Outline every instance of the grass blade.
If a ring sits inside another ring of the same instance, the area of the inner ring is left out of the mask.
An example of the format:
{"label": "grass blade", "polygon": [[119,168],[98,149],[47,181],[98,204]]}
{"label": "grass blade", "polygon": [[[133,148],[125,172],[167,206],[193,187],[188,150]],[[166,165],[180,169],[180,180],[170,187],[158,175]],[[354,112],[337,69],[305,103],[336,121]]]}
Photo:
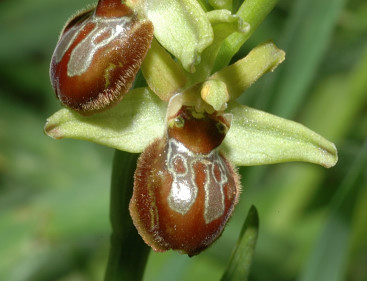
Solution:
{"label": "grass blade", "polygon": [[354,208],[361,187],[360,179],[364,174],[367,168],[367,141],[366,141],[359,154],[344,180],[341,184],[332,202],[330,216],[320,237],[318,240],[309,260],[309,262],[301,276],[300,281],[315,281],[330,280],[343,281],[348,260],[348,252],[351,233],[351,218]]}
{"label": "grass blade", "polygon": [[222,277],[221,281],[232,281],[239,280],[244,281],[248,278],[252,261],[255,251],[256,244],[258,233],[259,223],[259,219],[257,210],[255,206],[251,206],[247,217],[242,229],[234,252],[233,253],[226,271]]}
{"label": "grass blade", "polygon": [[271,107],[271,112],[286,118],[293,117],[300,107],[309,89],[309,87],[315,77],[319,66],[327,47],[330,42],[330,38],[339,15],[342,10],[345,0],[333,0],[329,1],[309,0],[300,0],[295,3],[285,30],[283,40],[277,43],[286,53],[286,60],[282,66],[277,72],[272,75],[272,83],[269,83],[266,88],[259,96],[259,103],[256,107]]}

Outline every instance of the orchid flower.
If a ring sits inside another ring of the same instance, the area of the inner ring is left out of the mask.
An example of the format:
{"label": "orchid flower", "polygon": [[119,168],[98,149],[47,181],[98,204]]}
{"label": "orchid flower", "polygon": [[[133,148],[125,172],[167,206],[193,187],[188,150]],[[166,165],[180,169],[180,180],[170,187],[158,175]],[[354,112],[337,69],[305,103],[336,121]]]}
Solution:
{"label": "orchid flower", "polygon": [[[229,65],[232,58],[274,6],[276,1],[270,0],[246,0],[234,13],[232,0],[217,1],[183,0],[152,0],[106,1],[100,0],[96,8],[84,11],[74,18],[66,25],[53,58],[51,77],[57,95],[68,108],[63,108],[48,118],[45,128],[46,134],[55,139],[70,138],[86,140],[131,153],[142,153],[138,163],[135,178],[133,199],[130,204],[130,211],[137,229],[147,244],[157,251],[173,249],[192,255],[197,254],[216,240],[221,233],[237,202],[240,189],[240,180],[234,167],[270,164],[293,161],[303,161],[331,167],[337,162],[337,151],[335,145],[301,124],[240,104],[235,100],[264,74],[275,70],[285,59],[285,53],[270,41],[258,45],[243,58]],[[89,82],[80,78],[88,67],[93,67],[93,78]],[[201,215],[202,220],[197,219],[188,226],[189,217],[183,217],[189,213]],[[192,242],[190,237],[195,236],[195,228],[198,232],[198,241]],[[191,236],[187,239],[182,236],[188,231]],[[88,88],[96,90],[93,97],[87,97],[93,91]],[[184,219],[173,218],[176,213]],[[71,79],[73,75],[80,79],[75,81]],[[132,63],[127,63],[127,58],[131,58]],[[171,222],[163,217],[170,216]],[[99,56],[98,64],[94,59]],[[165,221],[164,230],[161,222]]]}

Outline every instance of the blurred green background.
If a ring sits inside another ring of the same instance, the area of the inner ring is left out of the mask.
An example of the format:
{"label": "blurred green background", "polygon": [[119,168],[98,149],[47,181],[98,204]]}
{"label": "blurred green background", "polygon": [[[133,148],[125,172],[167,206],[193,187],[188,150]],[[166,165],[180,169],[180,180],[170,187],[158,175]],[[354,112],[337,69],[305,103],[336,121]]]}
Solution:
{"label": "blurred green background", "polygon": [[[339,151],[339,162],[334,168],[328,169],[305,163],[293,163],[265,166],[240,168],[243,188],[240,202],[233,217],[221,238],[208,250],[196,257],[191,258],[172,252],[161,254],[151,253],[144,280],[219,280],[225,269],[250,205],[254,204],[258,208],[260,219],[260,232],[250,280],[367,280],[367,28],[367,2],[363,0],[282,0],[241,51],[238,57],[242,57],[254,46],[270,38],[288,54],[286,60],[274,73],[266,75],[241,97],[243,103],[302,123],[335,143]],[[95,144],[74,140],[55,141],[42,134],[46,118],[61,107],[50,86],[48,74],[49,62],[61,28],[69,16],[93,1],[81,0],[1,0],[0,8],[0,281],[43,281],[54,280],[63,281],[102,280],[107,261],[109,237],[109,187],[113,150]]]}

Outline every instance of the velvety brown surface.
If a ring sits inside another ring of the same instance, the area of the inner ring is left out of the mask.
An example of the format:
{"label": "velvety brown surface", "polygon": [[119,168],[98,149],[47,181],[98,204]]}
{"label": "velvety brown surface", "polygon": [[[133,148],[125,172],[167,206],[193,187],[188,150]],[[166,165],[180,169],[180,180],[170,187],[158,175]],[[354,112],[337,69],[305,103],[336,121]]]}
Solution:
{"label": "velvety brown surface", "polygon": [[[145,242],[156,251],[163,251],[171,249],[178,250],[191,256],[195,255],[212,244],[221,234],[238,200],[240,189],[239,179],[236,171],[228,161],[216,149],[206,154],[194,152],[177,139],[168,135],[152,143],[140,156],[134,179],[134,190],[130,205],[130,212],[134,223]],[[192,140],[200,144],[219,145],[225,136],[218,133],[217,128],[210,125],[217,122],[210,116],[206,115],[202,119],[186,118],[185,126],[181,127],[181,122],[177,130],[184,128],[179,133],[175,132],[174,136],[186,134],[193,134]],[[174,184],[177,191],[172,191]],[[183,111],[190,110],[185,107]],[[182,139],[187,140],[184,135]],[[217,130],[213,134],[212,130]],[[183,115],[182,111],[179,115]]]}
{"label": "velvety brown surface", "polygon": [[[104,46],[96,50],[89,67],[85,72],[72,76],[68,76],[68,64],[73,51],[97,25],[99,20],[92,22],[94,15],[88,12],[76,17],[77,20],[71,20],[60,39],[67,35],[68,32],[75,32],[76,37],[70,37],[73,41],[64,52],[63,58],[59,61],[53,56],[51,63],[50,74],[52,84],[58,97],[63,104],[81,113],[86,115],[103,110],[121,100],[122,96],[129,90],[133,82],[143,60],[150,46],[153,36],[153,26],[151,22],[138,20],[135,16],[130,17],[124,26],[123,35],[116,38]],[[101,6],[101,3],[98,7],[99,13],[105,12],[104,16],[110,16],[130,14],[130,10],[128,10],[121,5]],[[94,38],[93,44],[97,44],[107,38],[112,31],[108,30],[101,33],[99,37]],[[58,46],[55,48],[63,48],[66,45]]]}

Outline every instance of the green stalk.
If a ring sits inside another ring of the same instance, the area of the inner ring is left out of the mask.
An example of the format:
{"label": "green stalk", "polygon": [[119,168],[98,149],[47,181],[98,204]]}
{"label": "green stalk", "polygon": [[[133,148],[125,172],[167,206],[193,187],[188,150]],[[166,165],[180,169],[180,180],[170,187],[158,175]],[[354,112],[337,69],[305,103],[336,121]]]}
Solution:
{"label": "green stalk", "polygon": [[245,0],[237,12],[237,14],[243,21],[249,23],[251,28],[250,32],[244,33],[235,32],[226,39],[222,45],[218,53],[213,72],[215,72],[229,64],[232,57],[237,53],[240,48],[247,40],[253,33],[266,17],[272,10],[276,4],[277,4],[278,0]]}
{"label": "green stalk", "polygon": [[130,216],[128,208],[133,189],[133,177],[136,166],[138,154],[132,154],[116,150],[113,163],[111,186],[110,217],[112,228],[110,251],[108,263],[104,281],[116,281],[131,280],[138,281],[142,279],[150,248],[146,245],[138,234]]}

